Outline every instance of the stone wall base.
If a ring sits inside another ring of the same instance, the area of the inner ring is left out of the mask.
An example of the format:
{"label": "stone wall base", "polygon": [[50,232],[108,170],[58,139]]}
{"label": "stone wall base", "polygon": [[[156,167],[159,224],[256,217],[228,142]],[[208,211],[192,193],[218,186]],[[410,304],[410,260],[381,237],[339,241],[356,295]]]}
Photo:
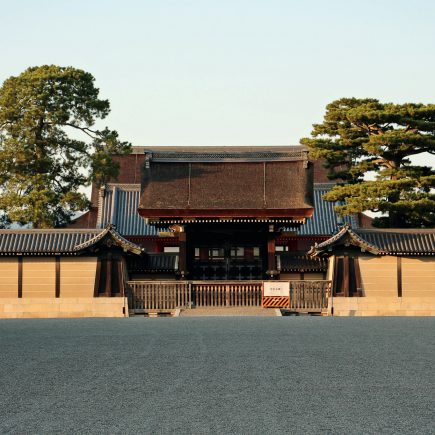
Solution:
{"label": "stone wall base", "polygon": [[328,303],[328,315],[332,315],[332,306],[334,316],[435,316],[435,296],[431,297],[394,297],[339,297],[329,298]]}
{"label": "stone wall base", "polygon": [[64,318],[87,317],[128,317],[128,305],[127,298],[121,297],[100,297],[96,298],[24,298],[20,299],[16,298],[0,298],[0,318]]}

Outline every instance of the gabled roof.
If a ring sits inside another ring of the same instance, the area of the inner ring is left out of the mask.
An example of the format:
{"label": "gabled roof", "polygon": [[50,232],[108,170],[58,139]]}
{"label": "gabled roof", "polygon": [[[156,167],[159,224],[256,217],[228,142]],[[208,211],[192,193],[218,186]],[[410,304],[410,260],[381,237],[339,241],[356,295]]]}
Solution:
{"label": "gabled roof", "polygon": [[334,249],[343,246],[354,246],[359,248],[364,251],[377,255],[435,255],[435,229],[381,229],[377,230],[359,229],[352,229],[349,225],[345,225],[339,232],[327,240],[312,247],[308,254],[312,256],[332,254]]}
{"label": "gabled roof", "polygon": [[277,259],[278,269],[284,272],[326,272],[327,268],[327,259],[320,257],[310,257],[305,254],[283,253],[277,254]]}
{"label": "gabled roof", "polygon": [[78,252],[86,249],[96,244],[108,236],[114,243],[114,244],[124,249],[124,251],[128,251],[138,255],[145,251],[138,245],[137,245],[129,241],[123,237],[118,233],[113,225],[110,224],[107,226],[101,232],[91,239],[84,242],[74,247],[74,251]]}
{"label": "gabled roof", "polygon": [[115,245],[120,247],[124,250],[136,254],[140,254],[144,251],[141,247],[125,239],[118,233],[113,225],[109,225],[103,229],[17,229],[0,230],[0,255],[51,255],[56,254],[77,255],[104,240],[110,240],[109,244]]}
{"label": "gabled roof", "polygon": [[144,166],[141,185],[142,191],[139,207],[139,214],[150,221],[175,219],[252,218],[278,218],[297,223],[312,215],[312,167],[308,160],[306,148],[300,147],[267,147],[253,150],[248,148],[219,147],[213,151],[205,148],[190,149],[158,150],[149,150],[148,157]]}
{"label": "gabled roof", "polygon": [[[111,183],[103,188],[99,197],[98,212],[98,226],[101,228],[109,224],[115,225],[119,233],[125,236],[156,236],[158,232],[155,226],[146,224],[145,220],[139,215],[137,211],[140,199],[140,184],[125,184]],[[334,210],[334,204],[323,200],[322,196],[330,190],[333,184],[328,183],[326,184],[314,184],[314,209],[313,216],[307,219],[304,225],[293,228],[288,228],[289,231],[293,231],[298,235],[310,236],[315,235],[323,235],[330,236],[344,223],[350,224],[352,228],[357,228],[358,221],[354,216],[348,217],[340,218]]]}
{"label": "gabled roof", "polygon": [[168,272],[174,272],[178,270],[178,264],[179,258],[178,254],[174,253],[147,253],[140,257],[136,257],[132,258],[129,262],[129,269],[131,272],[138,273],[161,272],[159,273]]}

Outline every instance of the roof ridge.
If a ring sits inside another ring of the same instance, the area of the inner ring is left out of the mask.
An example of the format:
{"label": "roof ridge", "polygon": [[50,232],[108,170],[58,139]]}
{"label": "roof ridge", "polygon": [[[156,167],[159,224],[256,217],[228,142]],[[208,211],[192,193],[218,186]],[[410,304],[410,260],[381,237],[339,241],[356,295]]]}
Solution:
{"label": "roof ridge", "polygon": [[0,234],[34,234],[32,233],[43,234],[78,233],[88,234],[97,233],[103,231],[103,229],[93,228],[84,229],[70,228],[59,228],[41,229],[37,229],[31,228],[33,229],[0,229]]}
{"label": "roof ridge", "polygon": [[435,233],[435,228],[381,228],[377,229],[371,228],[357,228],[352,230],[358,233],[384,233],[395,234],[393,233],[400,234],[430,234]]}

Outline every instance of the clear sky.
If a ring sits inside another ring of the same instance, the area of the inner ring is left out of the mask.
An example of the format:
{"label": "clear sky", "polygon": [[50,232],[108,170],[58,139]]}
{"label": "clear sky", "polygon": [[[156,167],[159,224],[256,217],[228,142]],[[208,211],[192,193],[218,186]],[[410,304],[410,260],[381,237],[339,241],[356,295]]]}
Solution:
{"label": "clear sky", "polygon": [[107,121],[108,126],[119,131],[122,139],[131,141],[135,145],[274,145],[297,144],[300,138],[310,133],[312,123],[321,121],[326,103],[341,97],[375,97],[386,102],[435,102],[435,1],[431,0],[260,0],[126,0],[122,1],[106,0],[2,0],[0,38],[1,60],[0,81],[20,73],[29,66],[45,64],[71,65],[92,72],[102,96],[110,100],[112,111]]}

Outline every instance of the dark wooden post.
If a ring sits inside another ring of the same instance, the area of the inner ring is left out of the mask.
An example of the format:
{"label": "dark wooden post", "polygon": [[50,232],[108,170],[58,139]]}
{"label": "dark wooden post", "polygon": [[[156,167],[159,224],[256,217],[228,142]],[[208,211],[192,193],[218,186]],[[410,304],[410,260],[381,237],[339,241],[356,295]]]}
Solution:
{"label": "dark wooden post", "polygon": [[58,298],[60,297],[60,256],[56,256],[55,259],[55,297]]}
{"label": "dark wooden post", "polygon": [[186,232],[183,231],[178,234],[179,244],[179,270],[182,280],[186,276],[187,272],[187,237]]}
{"label": "dark wooden post", "polygon": [[349,281],[350,283],[349,276],[350,276],[349,271],[349,257],[350,256],[346,255],[343,258],[343,292],[345,297],[349,297]]}
{"label": "dark wooden post", "polygon": [[122,256],[120,256],[117,263],[118,265],[118,290],[121,296],[125,296],[125,284],[126,286],[124,272],[125,271],[124,266],[124,261],[125,261]]}
{"label": "dark wooden post", "polygon": [[268,270],[271,279],[273,279],[275,274],[277,273],[276,268],[275,246],[275,235],[273,234],[268,234],[267,247]]}
{"label": "dark wooden post", "polygon": [[18,298],[22,298],[23,282],[23,258],[24,257],[20,256],[18,258]]}
{"label": "dark wooden post", "polygon": [[112,276],[112,257],[111,253],[107,253],[106,274],[105,291],[105,295],[109,297],[111,296],[112,288],[111,278]]}
{"label": "dark wooden post", "polygon": [[402,257],[398,256],[397,259],[397,289],[398,297],[402,297]]}
{"label": "dark wooden post", "polygon": [[98,257],[97,260],[96,272],[94,288],[94,297],[98,297],[100,292],[101,273],[102,267],[102,261],[101,257]]}

